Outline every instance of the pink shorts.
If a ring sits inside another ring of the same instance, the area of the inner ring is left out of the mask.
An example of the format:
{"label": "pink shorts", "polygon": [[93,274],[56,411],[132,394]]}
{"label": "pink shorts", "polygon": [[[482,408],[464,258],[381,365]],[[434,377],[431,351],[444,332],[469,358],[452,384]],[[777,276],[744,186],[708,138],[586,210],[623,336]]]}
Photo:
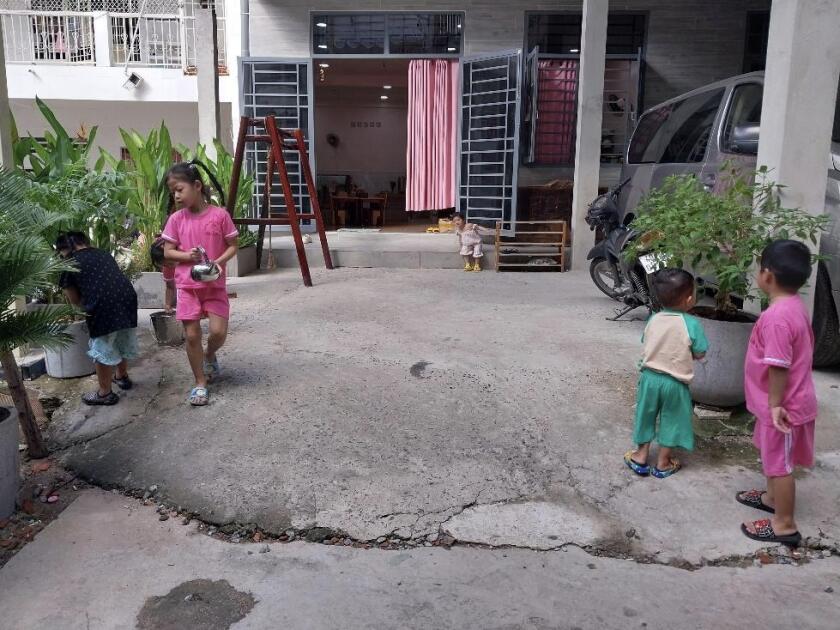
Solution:
{"label": "pink shorts", "polygon": [[180,321],[197,321],[210,314],[229,320],[230,307],[226,287],[207,287],[205,288],[178,288],[177,293],[176,318]]}
{"label": "pink shorts", "polygon": [[766,477],[780,477],[792,474],[796,466],[807,467],[812,467],[814,463],[814,433],[815,421],[792,427],[791,433],[787,434],[780,432],[769,422],[757,420],[754,429],[753,444],[760,450],[763,471]]}

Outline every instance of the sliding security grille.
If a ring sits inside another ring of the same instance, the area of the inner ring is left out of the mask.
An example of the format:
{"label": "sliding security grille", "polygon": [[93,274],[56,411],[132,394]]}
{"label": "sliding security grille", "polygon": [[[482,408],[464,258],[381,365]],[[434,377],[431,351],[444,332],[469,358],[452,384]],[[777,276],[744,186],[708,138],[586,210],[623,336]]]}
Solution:
{"label": "sliding security grille", "polygon": [[511,222],[516,220],[516,208],[519,141],[520,78],[522,55],[519,51],[484,57],[466,58],[462,65],[462,96],[459,185],[459,208],[469,221],[492,227],[500,219],[506,232],[512,229]]}
{"label": "sliding security grille", "polygon": [[[274,114],[280,129],[302,128],[309,153],[311,166],[315,169],[310,130],[311,97],[310,92],[310,61],[304,60],[243,59],[242,64],[242,111],[245,116],[260,118]],[[254,216],[261,216],[269,145],[247,146],[246,163],[249,172],[256,174],[253,209]],[[288,150],[284,154],[298,212],[310,213],[311,204],[305,180],[302,175],[297,152]],[[273,214],[283,214],[287,212],[281,183],[275,171],[271,188],[271,210]]]}

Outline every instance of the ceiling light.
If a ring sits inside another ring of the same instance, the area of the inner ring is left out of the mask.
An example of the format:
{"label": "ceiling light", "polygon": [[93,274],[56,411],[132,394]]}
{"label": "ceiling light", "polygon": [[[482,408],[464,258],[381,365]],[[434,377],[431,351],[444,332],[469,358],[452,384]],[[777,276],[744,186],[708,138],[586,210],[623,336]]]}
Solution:
{"label": "ceiling light", "polygon": [[328,63],[320,63],[319,66],[321,68],[328,68],[330,67]]}
{"label": "ceiling light", "polygon": [[463,26],[459,23],[456,25],[458,29],[461,29],[462,27]]}
{"label": "ceiling light", "polygon": [[392,86],[390,85],[383,85],[383,89],[388,90],[392,89]]}
{"label": "ceiling light", "polygon": [[323,22],[319,22],[315,24],[317,25],[315,26],[322,28],[327,28],[327,23]]}
{"label": "ceiling light", "polygon": [[387,100],[390,98],[386,95],[381,95],[380,98],[382,100]]}
{"label": "ceiling light", "polygon": [[456,50],[456,48],[454,47],[448,47],[447,50],[449,52],[455,52]]}
{"label": "ceiling light", "polygon": [[320,49],[326,49],[329,47],[325,44],[319,44],[318,47]]}
{"label": "ceiling light", "polygon": [[568,51],[571,53],[579,53],[579,49],[577,48],[573,48]]}

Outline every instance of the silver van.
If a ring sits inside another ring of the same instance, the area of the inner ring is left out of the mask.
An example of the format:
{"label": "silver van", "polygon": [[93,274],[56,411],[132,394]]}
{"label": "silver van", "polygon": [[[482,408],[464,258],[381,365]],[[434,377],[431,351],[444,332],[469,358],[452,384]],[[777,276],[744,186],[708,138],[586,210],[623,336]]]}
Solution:
{"label": "silver van", "polygon": [[[619,205],[624,221],[629,222],[640,200],[648,191],[661,185],[668,176],[676,174],[694,174],[708,190],[717,190],[720,167],[727,161],[735,161],[752,170],[756,163],[763,90],[763,71],[742,75],[702,87],[649,109],[640,117],[629,143],[620,181],[631,180],[621,193]],[[840,107],[838,107],[832,137],[831,154],[828,158],[828,181],[825,210],[832,218],[829,230],[822,235],[820,252],[827,259],[820,262],[817,279],[813,326],[816,339],[815,366],[824,366],[840,363],[840,201]]]}

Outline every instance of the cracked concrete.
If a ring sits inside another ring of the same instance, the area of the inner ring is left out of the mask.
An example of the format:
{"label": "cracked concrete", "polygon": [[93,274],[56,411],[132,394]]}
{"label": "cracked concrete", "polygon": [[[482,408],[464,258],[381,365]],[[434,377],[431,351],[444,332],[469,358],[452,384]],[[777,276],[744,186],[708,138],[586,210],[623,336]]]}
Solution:
{"label": "cracked concrete", "polygon": [[[666,561],[693,563],[751,553],[757,546],[740,535],[738,522],[758,515],[733,501],[735,491],[761,483],[749,438],[709,445],[684,458],[686,469],[669,480],[637,479],[622,465],[621,456],[629,448],[640,322],[606,322],[614,304],[599,294],[585,274],[466,274],[450,271],[376,270],[316,271],[314,289],[303,289],[292,270],[236,280],[230,340],[220,356],[224,372],[206,409],[191,409],[183,402],[190,385],[183,350],[146,346],[147,355],[132,371],[137,385],[116,408],[66,409],[55,416],[52,436],[67,464],[98,484],[134,489],[157,485],[160,497],[214,523],[253,523],[271,532],[320,526],[341,530],[359,541],[390,535],[414,539],[446,530],[461,541],[548,549],[569,543]],[[802,533],[840,541],[840,489],[835,482],[840,462],[840,379],[835,372],[816,374],[822,409],[817,431],[818,467],[803,475],[799,490]]]}
{"label": "cracked concrete", "polygon": [[[840,558],[835,557],[798,566],[704,567],[694,571],[593,556],[573,547],[545,553],[522,549],[426,548],[403,551],[364,550],[305,543],[272,544],[261,554],[262,544],[228,544],[196,533],[195,525],[183,527],[172,520],[160,522],[153,506],[143,507],[138,501],[100,490],[87,491],[0,571],[0,608],[4,630],[74,630],[135,628],[151,602],[169,601],[171,605],[152,627],[196,628],[205,609],[213,610],[233,600],[237,630],[270,628],[367,630],[398,629],[411,630],[562,630],[581,629],[718,630],[770,629],[824,630],[835,626],[840,609]],[[185,600],[212,584],[223,587],[224,593]],[[228,604],[221,613],[232,614]]]}

